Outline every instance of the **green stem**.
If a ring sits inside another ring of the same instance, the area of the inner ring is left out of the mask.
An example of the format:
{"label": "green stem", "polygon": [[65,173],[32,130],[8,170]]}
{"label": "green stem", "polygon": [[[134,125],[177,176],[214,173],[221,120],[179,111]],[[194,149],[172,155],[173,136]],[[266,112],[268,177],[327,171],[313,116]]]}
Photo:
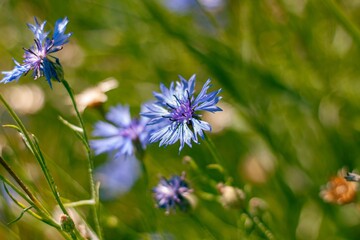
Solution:
{"label": "green stem", "polygon": [[67,207],[76,207],[88,205],[95,205],[95,203],[94,199],[90,199],[88,200],[83,200],[75,202],[67,203],[63,204]]}
{"label": "green stem", "polygon": [[226,170],[222,165],[221,163],[224,162],[222,158],[218,152],[214,144],[209,137],[205,134],[204,135],[204,139],[207,146],[217,165],[218,164],[220,168],[221,166],[221,171],[224,175],[225,179],[226,180],[229,175],[228,174]]}
{"label": "green stem", "polygon": [[[44,157],[40,148],[37,140],[35,136],[33,136],[35,148],[39,155],[40,163],[46,178],[49,184],[53,194],[59,206],[63,213],[67,215],[73,221],[70,217],[70,216],[62,201],[61,200],[60,194],[55,183],[54,179],[50,173],[49,169],[48,168]],[[69,232],[70,235],[73,240],[79,239],[83,239],[83,238],[76,227],[74,227],[71,232]]]}
{"label": "green stem", "polygon": [[250,219],[251,219],[256,226],[268,240],[272,240],[275,239],[274,235],[272,233],[261,220],[259,217],[255,216],[254,216],[249,212],[245,209],[243,209],[243,213]]}
{"label": "green stem", "polygon": [[59,206],[63,212],[64,214],[69,215],[61,200],[60,195],[60,194],[57,189],[57,187],[53,178],[47,166],[45,159],[39,146],[38,143],[38,142],[34,135],[33,137],[35,145],[34,143],[34,145],[35,149],[39,156],[40,164],[42,168],[46,178],[48,182],[54,196]]}
{"label": "green stem", "polygon": [[26,208],[24,204],[22,204],[13,197],[8,190],[6,186],[7,185],[9,186],[18,194],[30,204],[33,208],[37,210],[40,215],[39,215],[32,211],[28,211],[28,213],[37,219],[51,226],[61,230],[61,227],[52,219],[50,215],[45,212],[41,211],[38,206],[36,206],[32,200],[25,194],[7,179],[0,175],[0,179],[4,182],[4,186],[5,190],[11,199],[20,207],[24,209]]}
{"label": "green stem", "polygon": [[70,86],[66,80],[65,79],[61,81],[67,91],[69,95],[73,106],[80,124],[81,127],[83,131],[83,136],[85,141],[84,143],[86,148],[89,149],[90,149],[90,147],[88,143],[88,139],[84,124],[83,120],[79,111],[75,100],[74,95]]}
{"label": "green stem", "polygon": [[33,153],[38,161],[40,166],[50,187],[57,202],[65,214],[69,215],[68,214],[62,203],[60,199],[59,193],[57,192],[57,188],[51,175],[46,165],[45,160],[37,144],[34,144],[33,138],[31,138],[28,132],[22,122],[17,115],[12,109],[2,96],[0,93],[0,99],[12,117],[18,125],[30,149]]}
{"label": "green stem", "polygon": [[145,188],[148,189],[149,187],[149,176],[145,163],[145,152],[143,148],[142,147],[141,143],[138,140],[135,144],[136,152],[135,150],[135,155],[136,159],[140,162],[141,166],[141,168],[144,180]]}
{"label": "green stem", "polygon": [[141,165],[141,168],[143,173],[145,186],[147,190],[149,187],[149,175],[146,167],[143,161],[141,160],[139,160]]}
{"label": "green stem", "polygon": [[0,163],[5,169],[12,177],[18,184],[20,187],[26,194],[30,199],[34,205],[35,205],[37,210],[39,210],[45,214],[48,214],[49,216],[49,213],[42,205],[37,199],[31,192],[27,187],[17,175],[6,162],[1,156],[0,159]]}
{"label": "green stem", "polygon": [[83,142],[85,146],[87,152],[88,160],[88,172],[91,189],[91,197],[95,202],[96,203],[92,205],[93,209],[93,215],[96,231],[100,240],[102,240],[103,239],[102,234],[102,230],[100,225],[99,210],[100,209],[98,192],[95,183],[93,175],[94,165],[90,148],[87,135],[84,124],[83,120],[79,111],[71,88],[67,81],[63,78],[62,83],[63,85],[67,91],[70,98],[78,119],[81,127],[83,131],[82,133],[83,135]]}

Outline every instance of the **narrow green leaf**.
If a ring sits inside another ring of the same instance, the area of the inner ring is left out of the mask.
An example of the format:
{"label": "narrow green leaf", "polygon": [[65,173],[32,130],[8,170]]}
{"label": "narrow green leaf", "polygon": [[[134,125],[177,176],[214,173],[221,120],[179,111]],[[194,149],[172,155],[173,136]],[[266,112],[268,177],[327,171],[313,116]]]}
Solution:
{"label": "narrow green leaf", "polygon": [[206,166],[208,167],[206,168],[210,169],[214,169],[219,171],[220,173],[224,173],[224,169],[221,165],[217,164],[210,164]]}
{"label": "narrow green leaf", "polygon": [[20,220],[24,214],[26,212],[32,208],[34,206],[30,206],[24,209],[23,210],[20,214],[19,217],[18,217],[14,220],[8,223],[8,225],[12,224]]}
{"label": "narrow green leaf", "polygon": [[64,118],[60,116],[58,117],[61,122],[66,126],[70,128],[72,130],[77,133],[82,133],[84,132],[82,128],[75,125],[64,119]]}
{"label": "narrow green leaf", "polygon": [[3,124],[5,125],[1,125],[5,128],[11,128],[16,130],[20,132],[22,132],[22,131],[18,126],[11,124]]}
{"label": "narrow green leaf", "polygon": [[69,122],[60,116],[59,115],[59,120],[66,126],[73,131],[80,140],[81,140],[85,147],[89,146],[88,145],[88,144],[85,139],[84,136],[84,130],[82,128],[75,125]]}

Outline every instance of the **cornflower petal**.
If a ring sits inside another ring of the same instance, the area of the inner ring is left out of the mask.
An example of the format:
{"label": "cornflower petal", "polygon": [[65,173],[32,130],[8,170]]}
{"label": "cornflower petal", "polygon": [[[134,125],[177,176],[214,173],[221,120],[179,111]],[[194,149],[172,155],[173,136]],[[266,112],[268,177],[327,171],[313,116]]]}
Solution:
{"label": "cornflower petal", "polygon": [[143,117],[139,119],[135,118],[131,119],[130,114],[129,106],[123,106],[119,104],[119,105],[112,107],[106,115],[106,120],[110,122],[100,121],[96,123],[93,132],[93,136],[101,138],[90,141],[90,145],[96,155],[107,152],[111,154],[115,154],[115,158],[121,155],[125,155],[129,156],[134,154],[135,150],[137,149],[135,145],[140,145],[144,150],[149,140],[149,133],[155,128],[146,127],[147,122],[147,118]]}
{"label": "cornflower petal", "polygon": [[130,139],[126,138],[125,139],[124,137],[122,146],[119,146],[119,150],[117,154],[114,156],[124,155],[128,156],[132,155],[134,151],[134,147],[132,141]]}
{"label": "cornflower petal", "polygon": [[116,136],[119,132],[118,128],[111,124],[106,122],[100,121],[96,123],[93,131],[93,135],[97,137],[109,137]]}
{"label": "cornflower petal", "polygon": [[166,140],[167,142],[168,140],[168,136],[171,135],[172,135],[171,126],[172,125],[168,125],[161,128],[160,128],[156,131],[151,134],[149,141],[152,142],[156,142],[160,141],[160,146],[162,146]]}
{"label": "cornflower petal", "polygon": [[34,17],[35,25],[33,25],[29,23],[27,25],[28,27],[34,34],[35,39],[37,39],[42,43],[46,38],[49,33],[50,32],[44,32],[44,27],[46,23],[46,21],[45,21],[41,24],[40,25],[36,17]]}
{"label": "cornflower petal", "polygon": [[[153,104],[148,106],[143,110],[142,111],[141,115],[149,119],[148,125],[152,125],[161,123],[161,122],[165,121],[167,122],[170,117],[171,117],[168,111],[161,106],[160,106],[156,104]],[[146,111],[147,110],[149,111]]]}
{"label": "cornflower petal", "polygon": [[119,127],[125,127],[129,125],[131,121],[129,106],[125,105],[126,106],[118,105],[114,107],[111,107],[109,111],[106,115],[106,119],[115,124]]}
{"label": "cornflower petal", "polygon": [[203,140],[204,136],[204,132],[202,131],[211,131],[211,125],[206,122],[201,120],[195,119],[194,118],[193,123],[194,135],[196,142],[197,140],[197,135],[199,135]]}
{"label": "cornflower petal", "polygon": [[207,80],[198,96],[196,98],[193,104],[196,108],[198,110],[203,110],[212,112],[215,111],[221,111],[221,108],[217,107],[216,105],[221,98],[221,97],[217,95],[221,92],[221,89],[211,92],[207,94],[207,90],[211,87],[210,80]]}
{"label": "cornflower petal", "polygon": [[179,153],[183,148],[185,143],[190,147],[192,147],[191,140],[194,140],[196,143],[195,138],[193,133],[190,129],[186,124],[182,124],[181,126],[180,124],[180,142]]}
{"label": "cornflower petal", "polygon": [[207,111],[211,112],[222,111],[222,109],[216,105],[221,99],[221,97],[217,96],[221,91],[221,88],[220,90],[209,93],[203,100],[197,102],[200,102],[200,104],[194,108],[199,111]]}
{"label": "cornflower petal", "polygon": [[169,89],[163,84],[161,82],[160,87],[161,93],[155,92],[153,92],[153,94],[158,101],[159,104],[162,105],[166,103],[172,103],[174,94],[174,86],[173,82],[172,82]]}
{"label": "cornflower petal", "polygon": [[7,83],[15,80],[18,81],[21,76],[29,71],[30,69],[27,65],[23,66],[18,63],[14,60],[15,64],[15,66],[13,70],[9,71],[4,71],[0,72],[4,75],[5,75],[3,79],[0,82],[1,83]]}
{"label": "cornflower petal", "polygon": [[179,130],[177,129],[183,125],[175,124],[177,123],[172,123],[168,129],[168,131],[161,141],[160,142],[160,146],[165,145],[170,145],[175,143],[181,136],[181,131],[177,131]]}
{"label": "cornflower petal", "polygon": [[195,90],[196,74],[193,74],[188,81],[186,79],[179,75],[180,81],[181,79],[181,84],[179,84],[180,91],[188,91],[190,95],[194,94]]}
{"label": "cornflower petal", "polygon": [[69,22],[67,17],[63,18],[65,19],[60,19],[56,21],[53,36],[53,45],[56,46],[61,46],[67,43],[68,43],[69,39],[72,34],[72,33],[63,34],[65,33],[66,27],[68,23]]}
{"label": "cornflower petal", "polygon": [[119,148],[121,148],[120,147],[122,143],[122,139],[121,137],[113,136],[115,137],[110,137],[101,139],[93,140],[90,141],[90,146],[94,151],[96,156],[97,155],[107,152],[112,152]]}

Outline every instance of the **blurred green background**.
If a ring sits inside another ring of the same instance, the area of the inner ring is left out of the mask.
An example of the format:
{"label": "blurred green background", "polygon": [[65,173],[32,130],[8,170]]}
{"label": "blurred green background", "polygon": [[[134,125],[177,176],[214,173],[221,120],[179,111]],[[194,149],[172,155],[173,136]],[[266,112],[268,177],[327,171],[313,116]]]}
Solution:
{"label": "blurred green background", "polygon": [[[56,20],[67,16],[70,20],[66,31],[74,33],[69,42],[56,56],[60,58],[67,80],[77,94],[109,77],[117,79],[119,87],[107,93],[108,99],[104,106],[105,111],[116,103],[129,104],[135,115],[139,112],[140,104],[152,99],[152,91],[158,91],[160,82],[169,85],[180,74],[187,79],[196,72],[198,88],[210,77],[214,89],[222,88],[221,112],[203,116],[213,125],[214,131],[209,135],[224,160],[223,165],[233,179],[232,185],[244,189],[248,200],[253,197],[262,198],[268,205],[263,221],[277,239],[360,239],[360,212],[358,203],[339,205],[324,202],[319,194],[323,186],[344,166],[350,171],[360,168],[360,104],[360,2],[356,0],[261,0],[198,0],[131,1],[109,0],[90,1],[85,0],[39,1],[0,0],[0,70],[10,70],[13,66],[12,57],[21,62],[23,49],[33,45],[32,34],[24,24],[33,22],[33,17],[47,21],[46,29],[52,29]],[[145,190],[141,177],[129,192],[112,200],[102,201],[102,217],[105,239],[261,239],[265,237],[256,229],[243,223],[241,210],[223,208],[219,202],[203,199],[199,194],[196,208],[189,213],[177,212],[167,217],[162,210],[155,209],[150,190]],[[34,80],[27,76],[14,83],[0,86],[0,90],[14,107],[18,104],[18,113],[30,131],[38,137],[62,196],[70,202],[89,198],[86,157],[80,142],[58,119],[59,115],[75,122],[65,90],[55,82],[51,91],[44,79]],[[196,195],[200,192],[218,193],[203,182],[198,174],[192,173],[182,160],[187,154],[210,176],[218,182],[223,180],[216,171],[205,167],[214,161],[203,142],[178,154],[178,145],[162,148],[154,144],[148,146],[145,164],[148,169],[150,186],[156,186],[160,175],[168,176],[188,171],[187,178]],[[55,203],[35,161],[14,130],[2,129],[0,133],[1,154],[52,209]],[[26,215],[15,224],[6,225],[20,214],[20,209],[6,202],[6,196],[2,194],[0,206],[0,239],[61,239],[57,232]],[[103,118],[99,111],[87,108],[84,113],[85,122],[90,134],[95,122]],[[1,125],[13,122],[1,105],[0,119]],[[78,212],[92,224],[88,207],[79,207]],[[38,104],[35,110],[23,110],[30,99]],[[99,156],[94,159],[96,167],[106,162],[106,156]]]}

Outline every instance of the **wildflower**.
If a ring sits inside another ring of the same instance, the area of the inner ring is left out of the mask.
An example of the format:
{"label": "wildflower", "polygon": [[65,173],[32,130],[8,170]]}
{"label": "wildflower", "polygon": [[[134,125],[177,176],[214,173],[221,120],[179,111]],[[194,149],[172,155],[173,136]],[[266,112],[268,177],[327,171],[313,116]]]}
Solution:
{"label": "wildflower", "polygon": [[48,36],[49,32],[45,32],[44,28],[46,21],[40,24],[35,17],[35,25],[28,24],[29,29],[33,32],[35,44],[28,49],[25,49],[23,64],[20,64],[14,59],[15,66],[13,70],[9,71],[3,71],[4,78],[0,82],[1,83],[7,83],[15,80],[18,81],[20,77],[27,74],[30,70],[34,71],[32,75],[35,80],[44,75],[51,88],[52,86],[51,80],[61,81],[63,77],[62,68],[59,59],[50,54],[60,51],[67,42],[72,33],[65,34],[66,26],[68,22],[67,16],[63,19],[56,20],[53,36],[50,39]]}
{"label": "wildflower", "polygon": [[141,174],[141,168],[140,163],[135,156],[129,156],[121,155],[116,158],[110,157],[111,160],[95,170],[95,178],[101,182],[100,191],[100,196],[105,199],[112,199],[116,197],[129,191]]}
{"label": "wildflower", "polygon": [[321,190],[320,195],[324,201],[331,203],[339,204],[340,205],[348,203],[353,202],[356,196],[357,185],[358,186],[357,182],[350,182],[345,179],[342,175],[343,174],[339,173],[338,176],[332,177],[325,187]]}
{"label": "wildflower", "polygon": [[197,112],[202,110],[212,112],[221,111],[221,108],[217,107],[216,105],[222,97],[218,96],[221,90],[222,89],[208,93],[207,92],[210,86],[210,80],[207,80],[197,97],[194,96],[195,88],[195,74],[188,81],[179,75],[180,82],[176,82],[176,86],[172,82],[169,89],[162,84],[160,85],[161,93],[154,92],[154,96],[159,100],[153,104],[147,106],[147,111],[142,113],[142,115],[150,118],[148,125],[157,125],[160,127],[151,133],[149,141],[154,142],[160,141],[159,146],[173,144],[179,140],[180,144],[179,151],[183,149],[185,143],[191,147],[191,141],[198,143],[198,134],[201,138],[205,138],[203,131],[211,131],[211,126],[206,122],[201,120],[201,116]]}
{"label": "wildflower", "polygon": [[96,123],[93,133],[94,137],[100,137],[102,138],[90,141],[90,145],[94,150],[96,155],[106,152],[111,153],[115,152],[115,159],[120,155],[132,155],[135,153],[135,149],[145,149],[148,139],[148,132],[146,126],[147,120],[145,117],[135,118],[131,119],[129,108],[128,106],[119,105],[111,108],[105,117],[109,122],[100,121]]}
{"label": "wildflower", "polygon": [[182,176],[173,176],[168,180],[165,178],[161,178],[159,183],[153,190],[155,199],[159,208],[165,209],[168,215],[173,208],[175,210],[177,205],[181,210],[186,210],[189,205],[186,195],[192,191],[185,180],[185,174],[182,174]]}

